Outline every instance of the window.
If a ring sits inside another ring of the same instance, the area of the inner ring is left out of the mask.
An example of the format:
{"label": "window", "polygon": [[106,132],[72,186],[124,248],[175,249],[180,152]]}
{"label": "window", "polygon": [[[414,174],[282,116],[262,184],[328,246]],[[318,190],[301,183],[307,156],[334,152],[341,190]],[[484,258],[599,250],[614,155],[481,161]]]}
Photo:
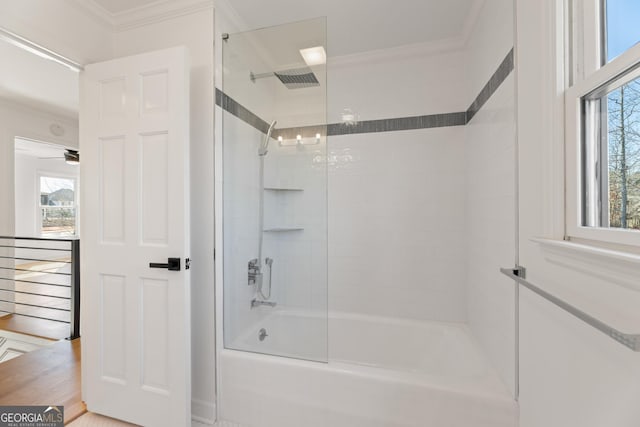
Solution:
{"label": "window", "polygon": [[633,0],[575,0],[573,12],[582,18],[582,25],[578,25],[573,35],[575,39],[570,57],[574,65],[572,78],[573,86],[568,89],[566,95],[567,179],[567,236],[627,244],[640,245],[640,44],[640,28],[637,24],[640,19],[640,1]]}
{"label": "window", "polygon": [[583,137],[583,190],[585,194],[582,209],[583,214],[582,225],[594,227],[625,228],[640,230],[640,77],[632,78],[639,73],[635,72],[600,88],[583,98],[583,117],[585,131]]}
{"label": "window", "polygon": [[640,41],[640,27],[637,22],[640,17],[640,2],[637,0],[605,0],[601,6],[605,28],[601,35],[604,39],[601,44],[606,50],[604,57],[607,63],[614,59]]}
{"label": "window", "polygon": [[77,234],[76,207],[76,182],[74,178],[57,177],[41,175],[39,179],[39,194],[40,228],[42,236],[73,236]]}

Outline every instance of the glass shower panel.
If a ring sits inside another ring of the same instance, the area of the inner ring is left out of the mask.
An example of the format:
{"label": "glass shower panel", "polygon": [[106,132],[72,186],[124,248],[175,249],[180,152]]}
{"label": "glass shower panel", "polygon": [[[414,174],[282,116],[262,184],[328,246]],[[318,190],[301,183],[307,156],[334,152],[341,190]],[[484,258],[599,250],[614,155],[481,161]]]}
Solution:
{"label": "glass shower panel", "polygon": [[223,110],[223,155],[224,343],[226,348],[318,361],[327,361],[327,136],[326,19],[321,18],[225,36],[222,43],[223,59],[223,88],[217,95]]}

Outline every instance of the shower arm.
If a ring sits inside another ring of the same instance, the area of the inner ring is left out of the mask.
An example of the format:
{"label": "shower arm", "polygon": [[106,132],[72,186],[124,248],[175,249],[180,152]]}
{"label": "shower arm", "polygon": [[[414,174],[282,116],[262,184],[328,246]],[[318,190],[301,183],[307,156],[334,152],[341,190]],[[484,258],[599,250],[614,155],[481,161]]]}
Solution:
{"label": "shower arm", "polygon": [[255,83],[256,80],[259,79],[270,77],[274,77],[276,73],[272,72],[268,72],[255,74],[252,72],[250,72],[250,80]]}

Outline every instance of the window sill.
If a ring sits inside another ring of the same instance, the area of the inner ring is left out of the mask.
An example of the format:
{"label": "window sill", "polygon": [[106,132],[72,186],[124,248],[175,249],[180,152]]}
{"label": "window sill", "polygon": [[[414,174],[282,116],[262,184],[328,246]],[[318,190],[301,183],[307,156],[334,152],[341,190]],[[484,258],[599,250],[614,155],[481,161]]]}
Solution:
{"label": "window sill", "polygon": [[542,238],[534,238],[530,240],[540,245],[546,259],[569,268],[582,271],[605,280],[635,291],[640,291],[640,254],[633,253],[603,248],[586,244],[567,241]]}

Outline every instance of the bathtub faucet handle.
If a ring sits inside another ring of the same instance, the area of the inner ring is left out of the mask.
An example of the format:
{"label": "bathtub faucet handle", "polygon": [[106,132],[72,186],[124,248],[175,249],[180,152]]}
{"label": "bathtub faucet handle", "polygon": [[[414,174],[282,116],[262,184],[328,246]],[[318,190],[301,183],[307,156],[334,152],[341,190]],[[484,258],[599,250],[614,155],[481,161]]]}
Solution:
{"label": "bathtub faucet handle", "polygon": [[257,285],[261,284],[262,280],[261,266],[260,265],[258,259],[253,259],[248,262],[248,284],[249,286],[253,285]]}

